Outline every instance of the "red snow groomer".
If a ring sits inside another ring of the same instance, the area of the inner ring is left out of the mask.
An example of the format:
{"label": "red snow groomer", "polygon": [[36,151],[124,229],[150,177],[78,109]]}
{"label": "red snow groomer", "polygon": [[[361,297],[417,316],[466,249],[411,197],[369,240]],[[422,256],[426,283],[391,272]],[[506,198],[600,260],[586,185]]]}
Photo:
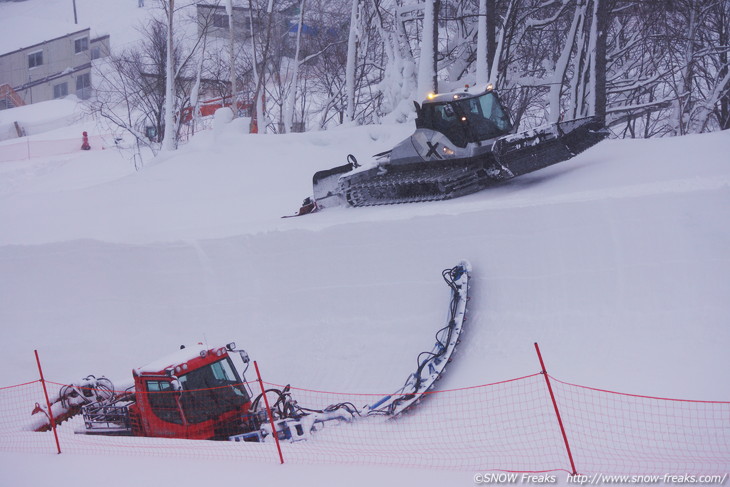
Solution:
{"label": "red snow groomer", "polygon": [[209,349],[199,347],[183,348],[177,352],[143,367],[133,370],[135,395],[123,394],[115,402],[108,404],[102,402],[84,406],[82,410],[87,433],[114,434],[130,434],[136,436],[167,437],[194,439],[224,439],[231,435],[241,433],[247,426],[246,421],[249,417],[252,393],[234,366],[229,353],[238,351],[246,365],[249,361],[245,351],[235,349],[235,342],[222,347]]}
{"label": "red snow groomer", "polygon": [[[57,395],[51,399],[51,411],[37,404],[32,414],[42,413],[31,427],[36,431],[49,431],[52,423],[59,424],[82,413],[84,429],[77,429],[76,433],[216,440],[249,441],[265,441],[276,431],[278,438],[294,441],[306,439],[328,422],[347,422],[359,417],[376,416],[395,417],[417,404],[435,385],[451,359],[464,325],[468,298],[468,283],[471,267],[467,261],[461,261],[457,266],[443,271],[442,276],[452,291],[447,323],[436,332],[436,342],[432,350],[419,354],[417,370],[410,374],[401,388],[371,405],[359,409],[347,402],[318,409],[302,408],[291,396],[289,385],[282,389],[270,388],[255,397],[244,376],[250,363],[247,352],[236,348],[235,343],[209,349],[201,346],[184,348],[145,366],[133,370],[134,384],[119,392],[107,378],[90,376],[80,383],[63,386]],[[237,354],[244,368],[240,374],[232,358]]]}
{"label": "red snow groomer", "polygon": [[[273,432],[261,394],[255,397],[244,376],[250,362],[246,351],[236,349],[236,343],[230,343],[225,346],[208,349],[201,346],[185,348],[145,366],[133,370],[134,385],[120,391],[115,390],[109,379],[90,376],[80,383],[64,386],[52,401],[53,423],[59,424],[81,413],[84,425],[77,433],[96,435],[115,435],[215,440],[260,441]],[[321,423],[334,420],[350,421],[356,412],[348,405],[324,411],[303,410],[292,400],[288,386],[283,389],[267,389],[266,393],[271,398],[271,411],[279,439],[302,439]],[[51,414],[37,403],[33,414],[44,413],[39,424],[33,428],[37,431],[49,431]],[[245,368],[240,375],[232,360],[232,353],[238,354]],[[299,421],[306,416],[307,429]]]}
{"label": "red snow groomer", "polygon": [[[134,384],[123,390],[116,390],[109,379],[90,376],[79,383],[63,386],[52,401],[51,410],[54,422],[58,425],[82,412],[86,434],[124,435],[197,439],[221,439],[246,429],[245,420],[250,419],[252,392],[231,361],[231,353],[238,352],[245,365],[250,362],[245,351],[235,349],[235,342],[222,347],[208,349],[201,346],[185,348],[145,366],[132,370]],[[51,416],[47,409],[37,404],[33,414],[44,413],[40,424],[33,426],[36,431],[50,430]]]}

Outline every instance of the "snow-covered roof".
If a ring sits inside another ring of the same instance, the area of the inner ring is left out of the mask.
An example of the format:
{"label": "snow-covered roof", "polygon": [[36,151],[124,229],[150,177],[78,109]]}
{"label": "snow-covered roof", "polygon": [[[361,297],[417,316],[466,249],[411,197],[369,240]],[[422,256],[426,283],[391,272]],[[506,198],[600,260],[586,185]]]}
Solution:
{"label": "snow-covered roof", "polygon": [[[225,8],[227,2],[218,0],[201,0],[196,2],[197,5],[215,7]],[[235,8],[249,8],[251,3],[247,0],[233,0],[231,5]]]}
{"label": "snow-covered roof", "polygon": [[13,16],[0,30],[0,55],[1,55],[48,41],[73,33],[88,29],[88,26],[61,21],[39,18],[20,16]]}
{"label": "snow-covered roof", "polygon": [[138,374],[147,373],[157,373],[180,364],[185,363],[195,358],[200,357],[201,352],[208,351],[206,347],[199,345],[195,345],[178,350],[170,354],[160,358],[142,367],[137,368],[136,371]]}

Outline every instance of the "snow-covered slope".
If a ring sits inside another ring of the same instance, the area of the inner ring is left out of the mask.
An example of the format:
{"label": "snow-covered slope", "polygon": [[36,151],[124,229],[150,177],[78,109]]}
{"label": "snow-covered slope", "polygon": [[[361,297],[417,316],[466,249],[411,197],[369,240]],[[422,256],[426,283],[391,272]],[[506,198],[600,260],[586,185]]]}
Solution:
{"label": "snow-covered slope", "polygon": [[[0,362],[0,387],[37,379],[33,350],[38,348],[49,380],[75,381],[91,373],[127,382],[133,369],[175,349],[182,343],[236,341],[258,361],[267,381],[317,389],[384,393],[394,390],[414,367],[417,353],[433,346],[433,332],[443,319],[449,296],[439,272],[465,257],[474,267],[468,327],[457,356],[440,388],[455,388],[535,373],[539,369],[532,342],[539,341],[551,375],[573,382],[632,393],[693,399],[730,400],[726,356],[730,340],[730,173],[728,132],[666,139],[607,141],[570,161],[471,196],[444,202],[375,208],[338,208],[296,219],[278,218],[295,211],[311,190],[312,173],[342,163],[349,152],[361,158],[389,148],[412,131],[410,126],[347,127],[320,133],[250,136],[240,120],[217,132],[201,133],[175,154],[164,154],[137,173],[124,155],[108,150],[0,164],[0,339],[5,346]],[[397,471],[379,468],[257,467],[211,462],[196,465],[167,458],[161,471],[158,459],[1,454],[0,479],[16,486],[78,484],[78,472],[111,485],[128,484],[126,476],[108,476],[110,471],[142,472],[148,485],[193,486],[209,480],[209,472],[251,483],[312,485],[456,485],[472,483],[472,473]],[[80,25],[90,25],[95,35],[110,33],[113,50],[125,46],[139,37],[133,27],[157,8],[151,0],[140,10],[134,0],[76,0]],[[30,0],[0,4],[3,17],[73,21],[71,1]],[[76,137],[88,124],[61,128],[54,137]],[[28,123],[47,121],[31,112]],[[14,21],[13,30],[34,28]]]}
{"label": "snow-covered slope", "polygon": [[413,369],[418,352],[431,348],[433,333],[444,316],[449,294],[439,272],[466,257],[473,263],[474,275],[467,334],[441,388],[467,386],[534,373],[539,369],[532,342],[540,342],[551,375],[573,382],[632,393],[697,399],[730,400],[725,358],[730,339],[730,252],[730,164],[730,134],[726,132],[669,139],[604,142],[571,161],[514,180],[496,188],[453,201],[374,208],[337,208],[295,219],[278,218],[294,211],[310,190],[312,172],[341,163],[349,151],[362,158],[391,146],[411,130],[404,126],[361,127],[283,136],[244,135],[240,122],[203,134],[179,151],[159,158],[137,173],[113,150],[3,164],[0,191],[0,320],[5,351],[0,361],[0,386],[36,379],[33,349],[39,349],[49,379],[70,382],[91,373],[128,381],[131,370],[179,347],[180,343],[237,341],[259,362],[268,381],[309,388],[355,392],[389,392]]}
{"label": "snow-covered slope", "polygon": [[447,293],[438,272],[465,257],[474,264],[475,287],[469,338],[444,387],[471,385],[535,372],[532,341],[541,341],[553,374],[573,381],[636,393],[710,399],[730,398],[728,382],[720,380],[723,351],[729,342],[727,299],[730,295],[727,227],[730,169],[724,156],[730,148],[729,133],[643,141],[607,141],[575,159],[478,194],[447,202],[361,209],[332,209],[297,219],[284,219],[308,193],[312,172],[341,162],[348,151],[362,157],[388,147],[409,131],[407,127],[364,127],[286,136],[241,136],[235,122],[220,133],[206,133],[176,154],[163,157],[140,172],[120,177],[118,156],[111,150],[64,160],[8,163],[3,177],[17,182],[0,195],[2,320],[10,353],[0,379],[7,384],[35,378],[30,351],[39,347],[54,379],[71,380],[91,372],[125,378],[129,370],[187,341],[238,341],[265,365],[271,380],[346,391],[388,391],[413,366],[417,352],[430,346],[433,324],[442,319]]}

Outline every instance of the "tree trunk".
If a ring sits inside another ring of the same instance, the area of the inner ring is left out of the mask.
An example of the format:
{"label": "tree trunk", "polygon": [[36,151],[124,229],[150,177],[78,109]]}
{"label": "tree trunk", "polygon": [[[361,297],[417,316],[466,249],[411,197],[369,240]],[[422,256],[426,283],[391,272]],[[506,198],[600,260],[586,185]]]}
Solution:
{"label": "tree trunk", "polygon": [[571,54],[579,26],[581,25],[585,14],[585,4],[581,5],[576,5],[573,19],[559,58],[556,63],[555,68],[550,85],[549,100],[549,110],[548,119],[549,123],[555,123],[560,119],[561,111],[561,99],[563,83],[565,78]]}
{"label": "tree trunk", "polygon": [[594,11],[593,22],[596,34],[595,41],[595,50],[592,54],[592,71],[591,76],[594,81],[592,91],[594,98],[594,115],[604,120],[606,116],[607,98],[606,76],[607,62],[607,37],[609,9],[608,0],[594,0]]}
{"label": "tree trunk", "polygon": [[500,82],[500,71],[503,69],[502,62],[503,53],[506,49],[506,35],[512,21],[514,9],[518,7],[515,4],[517,0],[510,0],[504,17],[504,21],[501,27],[498,38],[495,36],[496,44],[492,61],[490,65],[490,71],[489,82],[497,87],[501,87]]}
{"label": "tree trunk", "polygon": [[689,10],[685,49],[683,53],[682,60],[684,66],[680,69],[674,109],[674,113],[672,122],[673,126],[673,135],[683,135],[687,133],[690,125],[690,121],[688,116],[692,108],[694,102],[692,92],[694,74],[695,54],[695,39],[697,27],[697,17],[699,6],[696,5],[694,0],[691,0],[688,6]]}
{"label": "tree trunk", "polygon": [[422,28],[421,49],[419,63],[417,96],[422,100],[426,98],[429,93],[435,93],[437,89],[436,76],[436,49],[438,37],[438,19],[437,15],[438,11],[438,0],[426,0],[424,7],[424,12]]}
{"label": "tree trunk", "polygon": [[300,5],[300,9],[297,32],[295,52],[290,86],[287,98],[284,107],[284,128],[286,133],[290,133],[292,129],[294,109],[298,81],[299,59],[303,18],[306,0],[301,0]]}
{"label": "tree trunk", "polygon": [[[253,8],[251,4],[249,4],[249,24],[251,36],[251,54],[253,59],[252,66],[255,87],[259,86],[260,75],[258,69],[258,62],[256,50],[256,37],[254,28],[253,13]],[[253,99],[253,106],[251,110],[251,120],[249,126],[249,133],[257,133],[258,131],[257,123],[259,115],[260,109],[257,90],[255,91]]]}
{"label": "tree trunk", "polygon": [[489,81],[489,74],[493,64],[496,48],[496,40],[495,36],[496,32],[495,11],[496,7],[495,0],[479,0],[479,10],[476,69],[476,85],[486,85]]}
{"label": "tree trunk", "polygon": [[[718,12],[719,38],[719,46],[721,50],[719,56],[722,67],[717,78],[722,79],[728,74],[728,49],[730,49],[730,16],[727,15],[730,11],[726,4],[725,6],[721,5]],[[718,121],[720,130],[730,129],[730,90],[728,89],[720,99],[719,120]]]}
{"label": "tree trunk", "polygon": [[256,111],[255,117],[252,119],[250,133],[261,133],[261,128],[263,125],[265,133],[267,123],[265,119],[264,93],[265,91],[265,73],[268,62],[268,58],[273,20],[273,0],[269,0],[267,8],[267,29],[263,53],[263,57],[260,70],[258,73],[256,86],[254,96]]}
{"label": "tree trunk", "polygon": [[486,46],[487,54],[487,64],[488,72],[490,71],[494,61],[497,46],[496,37],[496,0],[486,0],[486,32],[487,40]]}
{"label": "tree trunk", "polygon": [[232,0],[227,0],[226,7],[229,24],[229,51],[230,73],[231,95],[231,110],[232,108],[234,119],[238,113],[237,100],[236,66],[234,48],[234,24]]}
{"label": "tree trunk", "polygon": [[163,145],[164,150],[172,151],[176,149],[176,135],[174,113],[174,83],[175,71],[173,63],[173,22],[174,0],[169,0],[167,35],[166,70],[165,112],[165,121]]}
{"label": "tree trunk", "polygon": [[352,5],[348,43],[347,59],[345,79],[347,100],[346,109],[346,121],[353,121],[355,114],[355,71],[357,59],[357,43],[359,23],[359,0],[352,0]]}

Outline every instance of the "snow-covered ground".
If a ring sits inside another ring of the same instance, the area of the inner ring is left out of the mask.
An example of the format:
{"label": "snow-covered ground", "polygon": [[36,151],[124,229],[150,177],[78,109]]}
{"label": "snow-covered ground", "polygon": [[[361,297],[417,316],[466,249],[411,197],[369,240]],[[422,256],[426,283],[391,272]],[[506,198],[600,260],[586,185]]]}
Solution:
{"label": "snow-covered ground", "polygon": [[[571,382],[630,393],[679,398],[730,401],[726,356],[730,340],[730,132],[667,139],[606,141],[574,159],[477,194],[451,201],[375,208],[334,208],[301,218],[285,219],[310,192],[313,172],[344,163],[348,152],[362,160],[389,148],[412,131],[409,125],[344,127],[324,132],[283,135],[244,135],[245,122],[237,121],[219,130],[201,133],[176,153],[161,155],[136,173],[127,156],[110,149],[0,163],[0,339],[5,346],[0,362],[0,387],[38,379],[32,350],[38,349],[49,380],[74,382],[89,374],[105,375],[118,382],[128,381],[132,370],[176,349],[183,343],[239,343],[258,361],[267,381],[330,391],[387,393],[398,387],[415,365],[417,353],[431,348],[435,329],[443,318],[449,295],[439,271],[467,258],[474,268],[469,325],[458,355],[439,388],[450,389],[524,376],[540,370],[532,343],[539,342],[551,375]],[[45,455],[2,452],[0,456],[0,485],[77,485],[81,479],[127,486],[133,472],[136,484],[188,487],[210,480],[211,474],[255,484],[341,485],[472,485],[474,473],[344,466],[244,465],[223,461],[115,456]],[[76,0],[80,24],[94,18],[93,32],[112,34],[112,48],[135,40],[133,24],[147,14],[134,0]],[[32,137],[55,140],[99,131],[61,101],[51,108],[0,112],[0,118],[55,129]],[[71,1],[33,0],[0,5],[6,18],[27,15],[71,21]]]}
{"label": "snow-covered ground", "polygon": [[[552,375],[572,382],[637,394],[691,399],[730,400],[726,361],[730,312],[730,164],[730,134],[725,132],[668,139],[605,142],[570,161],[511,181],[497,188],[452,201],[373,208],[334,208],[301,218],[285,219],[310,192],[312,172],[342,163],[347,152],[362,158],[388,148],[411,131],[408,126],[360,127],[293,135],[244,135],[241,121],[204,133],[174,154],[163,155],[137,173],[123,156],[111,150],[7,163],[0,166],[0,320],[5,351],[0,362],[0,387],[37,379],[32,349],[38,349],[49,380],[74,381],[91,373],[128,382],[130,371],[187,343],[237,341],[260,363],[267,381],[341,392],[389,392],[414,368],[416,354],[431,347],[433,332],[444,316],[448,293],[438,273],[464,257],[472,262],[474,273],[468,332],[441,388],[469,386],[531,374],[540,369],[532,344],[539,342]],[[311,476],[305,485],[336,485],[349,475],[371,481],[391,476],[424,485],[472,482],[470,474],[383,469],[245,466],[255,477],[272,475],[281,482]],[[82,459],[2,453],[3,475],[17,485],[38,485],[48,474],[27,467],[39,463],[61,473],[89,460],[112,470],[139,462],[128,458]],[[236,467],[201,461],[199,468],[234,473]],[[194,485],[195,477],[176,478],[176,485]]]}

